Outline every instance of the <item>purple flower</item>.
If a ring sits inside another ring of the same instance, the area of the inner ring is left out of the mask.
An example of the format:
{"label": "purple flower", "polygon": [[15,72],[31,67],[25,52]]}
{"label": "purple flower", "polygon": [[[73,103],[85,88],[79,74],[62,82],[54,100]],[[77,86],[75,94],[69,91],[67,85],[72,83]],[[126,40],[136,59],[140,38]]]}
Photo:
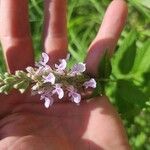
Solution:
{"label": "purple flower", "polygon": [[95,88],[96,88],[96,83],[95,79],[91,78],[93,79],[89,79],[91,80],[85,82],[83,85],[84,86],[86,87],[84,88],[90,88],[88,87]]}
{"label": "purple flower", "polygon": [[61,59],[60,61],[59,59],[60,63],[59,65],[55,64],[56,70],[57,72],[62,73],[64,73],[62,72],[66,69],[67,63],[65,59]]}
{"label": "purple flower", "polygon": [[79,104],[81,100],[81,95],[75,92],[71,92],[73,93],[70,93],[71,98],[75,103]]}
{"label": "purple flower", "polygon": [[46,53],[42,53],[42,57],[40,61],[35,65],[38,67],[45,66],[48,62],[49,61],[49,57]]}
{"label": "purple flower", "polygon": [[81,100],[81,95],[75,91],[78,91],[72,86],[71,85],[68,89],[69,93],[68,94],[69,97],[71,97],[71,100],[76,103],[79,104]]}
{"label": "purple flower", "polygon": [[49,83],[54,84],[55,82],[55,77],[53,73],[49,73],[49,75],[47,77],[43,76],[44,80],[44,83]]}
{"label": "purple flower", "polygon": [[59,99],[62,99],[64,97],[64,93],[63,89],[62,89],[60,84],[56,84],[55,87],[55,88],[52,92],[53,94],[57,94]]}
{"label": "purple flower", "polygon": [[44,91],[46,92],[42,94],[40,100],[44,100],[44,105],[47,109],[48,107],[49,109],[50,105],[51,107],[54,102],[54,98],[53,100],[52,95],[50,92],[46,91]]}
{"label": "purple flower", "polygon": [[45,101],[44,104],[45,108],[50,108],[48,107],[52,106],[54,101],[52,97],[51,98],[45,97]]}
{"label": "purple flower", "polygon": [[80,64],[75,64],[71,70],[71,71],[70,75],[75,76],[75,75],[79,75],[85,71],[86,69],[86,65],[83,63],[78,63]]}

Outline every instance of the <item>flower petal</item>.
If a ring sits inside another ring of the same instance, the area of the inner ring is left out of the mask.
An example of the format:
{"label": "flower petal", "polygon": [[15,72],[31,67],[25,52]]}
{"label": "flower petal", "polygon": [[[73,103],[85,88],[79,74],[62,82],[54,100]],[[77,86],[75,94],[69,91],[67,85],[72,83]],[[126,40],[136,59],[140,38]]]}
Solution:
{"label": "flower petal", "polygon": [[81,100],[81,96],[78,92],[77,94],[77,89],[76,89],[72,86],[70,86],[66,89],[69,91],[68,96],[71,97],[71,100],[76,103],[79,104]]}
{"label": "flower petal", "polygon": [[44,80],[44,83],[49,83],[54,84],[55,82],[55,77],[53,73],[50,73],[47,77],[43,76]]}
{"label": "flower petal", "polygon": [[66,69],[67,65],[67,63],[65,59],[61,59],[60,62],[60,64],[59,65],[55,64],[55,66],[57,69],[57,71],[64,71]]}
{"label": "flower petal", "polygon": [[62,88],[58,89],[57,88],[58,98],[61,99],[64,97],[64,92]]}
{"label": "flower petal", "polygon": [[86,65],[83,63],[78,63],[80,64],[75,64],[71,70],[71,75],[78,75],[82,73],[86,70]]}
{"label": "flower petal", "polygon": [[48,63],[49,59],[49,57],[46,53],[42,53],[42,57],[38,63],[35,63],[35,66],[38,67],[44,66]]}
{"label": "flower petal", "polygon": [[49,108],[50,104],[51,103],[49,98],[45,97],[45,101],[44,106],[47,108]]}
{"label": "flower petal", "polygon": [[91,80],[85,82],[83,85],[84,86],[86,87],[84,88],[90,88],[88,87],[95,88],[96,88],[96,83],[95,79],[91,78],[93,79],[89,79]]}
{"label": "flower petal", "polygon": [[49,61],[49,57],[46,53],[42,53],[43,63],[45,64]]}
{"label": "flower petal", "polygon": [[54,95],[56,93],[57,94],[59,99],[62,99],[64,96],[64,92],[60,85],[58,83],[57,85],[56,83],[55,88],[52,92]]}
{"label": "flower petal", "polygon": [[45,101],[44,105],[47,109],[48,108],[53,105],[54,101],[55,100],[51,97],[45,97]]}
{"label": "flower petal", "polygon": [[73,92],[75,93],[72,93],[72,98],[75,103],[79,104],[81,100],[81,95],[77,93]]}

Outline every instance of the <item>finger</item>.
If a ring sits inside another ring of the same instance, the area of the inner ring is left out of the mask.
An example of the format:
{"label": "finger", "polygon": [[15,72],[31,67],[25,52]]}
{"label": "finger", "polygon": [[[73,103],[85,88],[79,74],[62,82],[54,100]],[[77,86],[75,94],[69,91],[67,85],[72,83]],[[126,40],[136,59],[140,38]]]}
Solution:
{"label": "finger", "polygon": [[102,24],[100,28],[96,37],[92,43],[91,43],[86,61],[87,61],[87,68],[89,73],[96,74],[97,72],[98,65],[101,57],[106,49],[109,50],[111,56],[116,45],[122,30],[125,24],[127,16],[127,12],[128,12],[126,3],[122,0],[113,0],[109,6],[104,17]]}
{"label": "finger", "polygon": [[6,60],[7,67],[10,72],[15,72],[13,71],[23,69],[26,67],[33,64],[34,60],[33,57],[33,50],[31,37],[30,32],[28,12],[28,0],[1,0],[0,9],[0,37],[3,49],[4,49],[4,54],[7,61]]}
{"label": "finger", "polygon": [[[97,97],[91,100],[86,106],[86,111],[87,113],[90,109],[90,116],[88,122],[88,127],[86,131],[84,132],[84,136],[83,138],[93,142],[94,143],[103,149],[123,150],[129,150],[130,148],[125,130],[123,126],[123,124],[118,114],[114,108],[111,104],[106,96],[100,96],[102,97]],[[114,138],[115,136],[115,140],[111,140]],[[98,130],[93,130],[93,129],[97,129]]]}
{"label": "finger", "polygon": [[44,50],[49,54],[50,58],[50,63],[53,64],[60,58],[64,58],[66,56],[67,50],[67,21],[66,16],[67,10],[66,6],[67,1],[65,0],[45,0],[45,8],[44,27]]}

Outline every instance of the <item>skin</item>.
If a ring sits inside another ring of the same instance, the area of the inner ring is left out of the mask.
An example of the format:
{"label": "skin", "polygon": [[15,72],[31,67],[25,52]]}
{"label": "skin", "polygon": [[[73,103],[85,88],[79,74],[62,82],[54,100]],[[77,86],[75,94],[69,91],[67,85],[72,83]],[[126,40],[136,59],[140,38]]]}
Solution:
{"label": "skin", "polygon": [[[124,128],[118,114],[110,103],[106,96],[94,98],[88,101],[84,101],[78,106],[69,102],[58,103],[54,105],[49,109],[45,109],[41,101],[39,101],[39,97],[31,97],[29,92],[22,95],[15,91],[13,91],[10,95],[6,96],[1,94],[0,97],[0,149],[3,150],[49,150],[85,150],[89,149],[94,150],[129,150],[130,148]],[[32,66],[34,61],[33,54],[33,47],[30,32],[28,17],[28,0],[0,0],[0,38],[3,49],[8,70],[12,73],[16,70],[23,69],[28,66]],[[86,60],[88,72],[93,75],[96,75],[96,71],[97,65],[105,49],[109,48],[111,56],[125,23],[127,15],[127,4],[122,0],[113,0],[110,4],[107,10],[100,28],[97,35],[89,47],[88,54]],[[64,58],[67,52],[66,6],[66,0],[45,0],[45,13],[43,37],[43,47],[50,57],[50,64],[53,64],[57,62],[59,58]]]}

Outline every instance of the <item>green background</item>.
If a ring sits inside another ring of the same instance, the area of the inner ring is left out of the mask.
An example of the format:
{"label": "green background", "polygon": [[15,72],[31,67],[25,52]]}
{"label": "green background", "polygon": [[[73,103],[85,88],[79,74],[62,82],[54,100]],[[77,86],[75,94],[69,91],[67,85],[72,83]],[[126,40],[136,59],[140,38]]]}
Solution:
{"label": "green background", "polygon": [[[150,150],[150,0],[129,0],[127,1],[129,8],[129,14],[127,24],[124,30],[116,48],[116,52],[111,61],[112,63],[112,71],[111,78],[117,82],[109,82],[107,85],[107,94],[112,102],[118,110],[123,120],[128,133],[129,140],[133,150]],[[86,51],[90,43],[95,36],[98,30],[107,7],[111,0],[68,0],[68,28],[69,46],[69,50],[72,56],[71,63],[83,61],[86,55]],[[29,4],[30,14],[30,18],[31,28],[34,44],[36,50],[35,54],[37,59],[39,58],[42,47],[41,42],[41,36],[43,21],[43,0],[30,0],[30,6]],[[3,59],[4,58],[0,57],[0,72],[5,72],[5,67]],[[1,55],[2,56],[2,51],[0,51]]]}

